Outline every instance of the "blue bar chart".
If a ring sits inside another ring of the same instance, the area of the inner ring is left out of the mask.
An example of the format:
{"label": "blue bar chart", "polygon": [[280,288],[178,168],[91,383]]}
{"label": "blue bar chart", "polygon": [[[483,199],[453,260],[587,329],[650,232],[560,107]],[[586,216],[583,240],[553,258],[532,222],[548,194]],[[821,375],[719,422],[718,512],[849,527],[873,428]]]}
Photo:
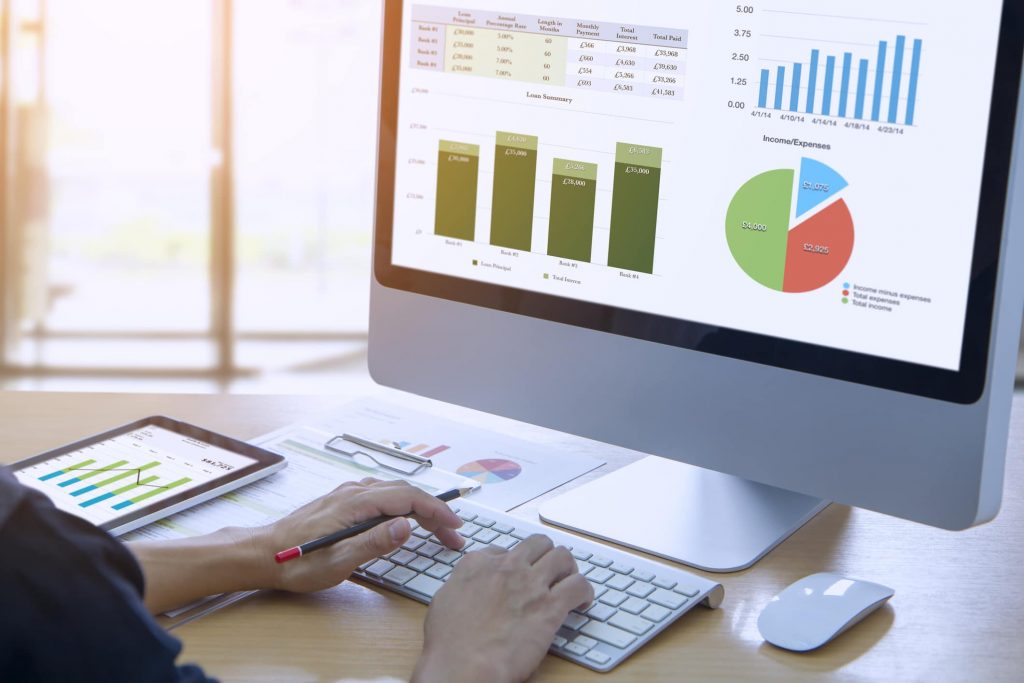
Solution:
{"label": "blue bar chart", "polygon": [[806,59],[771,68],[761,68],[758,85],[758,107],[796,114],[803,114],[897,125],[914,126],[916,121],[920,75],[922,64],[923,40],[898,34],[894,40],[881,39],[869,54],[861,55],[851,51],[838,51],[834,53],[818,48],[811,49]]}

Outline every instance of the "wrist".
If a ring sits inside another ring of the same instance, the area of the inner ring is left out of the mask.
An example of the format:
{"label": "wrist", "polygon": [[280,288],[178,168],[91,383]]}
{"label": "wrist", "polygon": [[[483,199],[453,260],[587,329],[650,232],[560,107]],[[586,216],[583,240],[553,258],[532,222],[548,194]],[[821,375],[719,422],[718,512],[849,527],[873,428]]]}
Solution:
{"label": "wrist", "polygon": [[482,661],[476,654],[464,650],[453,653],[444,653],[435,648],[425,647],[413,673],[410,683],[505,683],[510,680],[504,672],[497,671],[494,663]]}
{"label": "wrist", "polygon": [[223,536],[225,551],[232,559],[231,563],[237,571],[236,575],[242,585],[240,589],[248,590],[261,589],[278,589],[278,568],[274,560],[274,553],[282,548],[272,549],[272,540],[263,528],[247,528],[231,527],[220,530],[217,534]]}

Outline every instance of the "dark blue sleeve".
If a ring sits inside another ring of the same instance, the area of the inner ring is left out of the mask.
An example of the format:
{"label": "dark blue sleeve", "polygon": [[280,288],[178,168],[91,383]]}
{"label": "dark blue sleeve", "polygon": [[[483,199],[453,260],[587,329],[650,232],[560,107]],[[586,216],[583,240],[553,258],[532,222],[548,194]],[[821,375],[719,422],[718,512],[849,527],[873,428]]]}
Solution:
{"label": "dark blue sleeve", "polygon": [[[17,491],[19,500],[0,517],[0,681],[82,683],[124,681],[143,683],[203,683],[210,681],[198,667],[175,664],[182,645],[159,626],[143,606],[143,573],[131,553],[118,541],[87,522],[58,510],[41,493]],[[0,496],[13,496],[10,478],[0,482]]]}

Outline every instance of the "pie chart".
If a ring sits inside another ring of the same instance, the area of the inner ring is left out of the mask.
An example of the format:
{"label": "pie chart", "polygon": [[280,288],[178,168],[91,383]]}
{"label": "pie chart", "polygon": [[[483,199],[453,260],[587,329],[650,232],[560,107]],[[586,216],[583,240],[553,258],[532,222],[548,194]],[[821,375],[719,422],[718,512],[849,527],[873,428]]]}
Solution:
{"label": "pie chart", "polygon": [[845,200],[838,196],[848,185],[847,181],[828,165],[810,158],[803,158],[799,169],[777,169],[758,175],[743,185],[734,197],[727,212],[726,235],[730,250],[739,267],[752,279],[764,286],[781,292],[794,293],[810,292],[824,287],[840,275],[852,256],[855,238],[853,220]]}
{"label": "pie chart", "polygon": [[522,469],[518,463],[503,459],[481,459],[464,464],[456,470],[458,474],[485,484],[494,484],[513,479],[521,473]]}

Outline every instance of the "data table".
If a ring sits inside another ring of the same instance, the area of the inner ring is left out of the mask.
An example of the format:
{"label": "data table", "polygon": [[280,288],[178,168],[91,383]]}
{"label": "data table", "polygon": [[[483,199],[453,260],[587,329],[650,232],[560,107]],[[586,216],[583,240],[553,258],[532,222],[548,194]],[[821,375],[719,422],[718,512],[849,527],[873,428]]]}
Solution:
{"label": "data table", "polygon": [[611,92],[667,99],[681,99],[683,95],[688,33],[682,29],[659,28],[619,23],[418,5],[412,11],[411,52],[412,66],[419,69],[602,92]]}

